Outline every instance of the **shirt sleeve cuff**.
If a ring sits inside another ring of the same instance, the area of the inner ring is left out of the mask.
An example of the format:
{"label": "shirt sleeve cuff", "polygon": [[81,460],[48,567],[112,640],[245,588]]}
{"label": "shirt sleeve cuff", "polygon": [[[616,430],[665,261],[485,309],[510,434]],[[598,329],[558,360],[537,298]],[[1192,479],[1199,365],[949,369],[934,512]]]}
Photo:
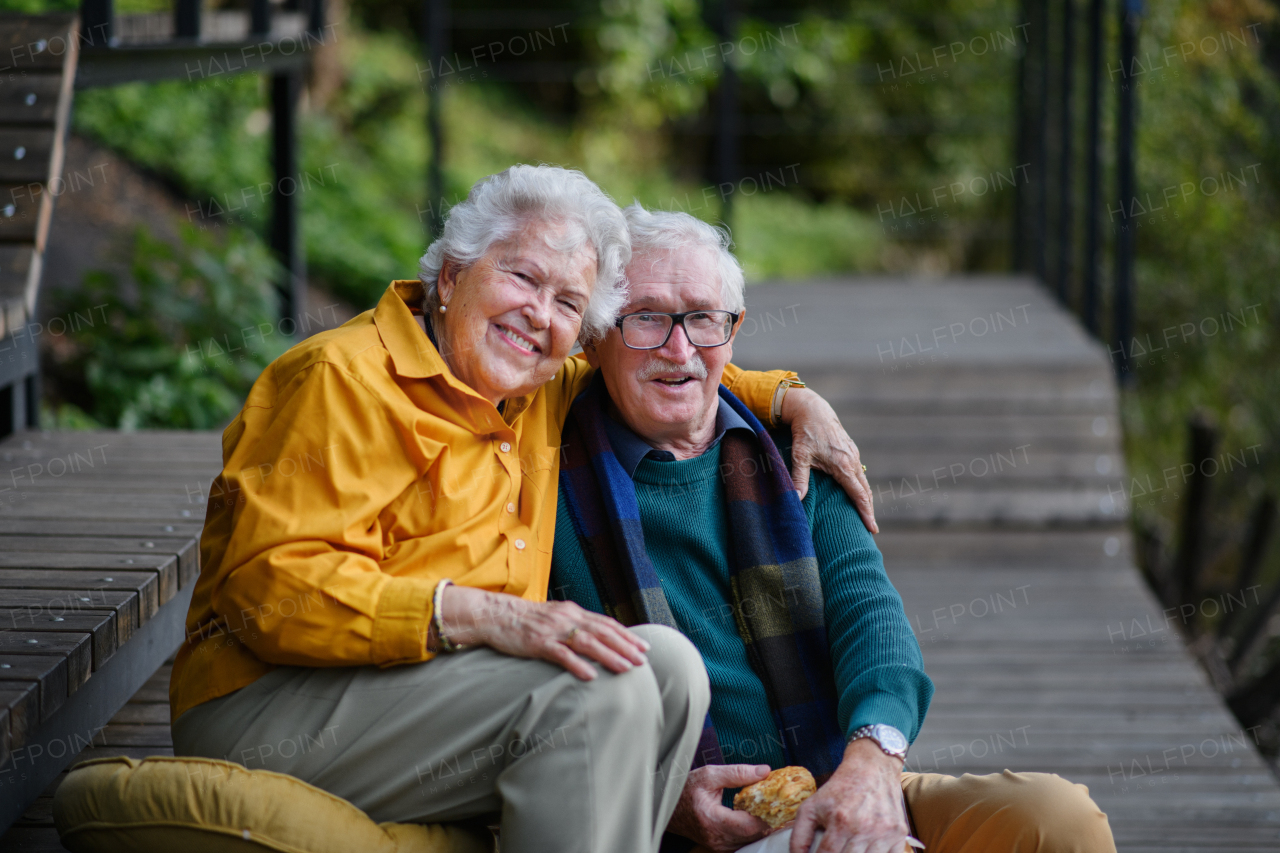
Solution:
{"label": "shirt sleeve cuff", "polygon": [[371,655],[375,664],[382,665],[426,660],[432,656],[427,652],[427,638],[432,616],[432,598],[436,581],[410,577],[391,577],[381,592],[373,625],[371,643]]}
{"label": "shirt sleeve cuff", "polygon": [[866,725],[881,724],[892,726],[904,734],[909,742],[913,742],[918,732],[918,713],[900,696],[886,692],[875,692],[861,698],[855,708],[845,733],[846,740],[859,728]]}
{"label": "shirt sleeve cuff", "polygon": [[721,382],[739,399],[765,424],[771,423],[771,410],[774,396],[782,380],[799,378],[795,372],[784,370],[777,370],[765,372],[751,371],[743,371],[730,365],[726,369]]}

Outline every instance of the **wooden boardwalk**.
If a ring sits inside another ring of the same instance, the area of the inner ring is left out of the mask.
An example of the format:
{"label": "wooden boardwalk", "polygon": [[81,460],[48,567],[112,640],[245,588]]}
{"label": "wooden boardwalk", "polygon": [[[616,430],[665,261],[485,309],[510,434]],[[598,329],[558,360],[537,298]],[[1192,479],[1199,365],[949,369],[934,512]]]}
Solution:
{"label": "wooden boardwalk", "polygon": [[0,850],[61,850],[50,817],[51,796],[64,768],[77,758],[117,753],[140,755],[165,753],[169,742],[166,662],[181,640],[186,611],[199,566],[197,544],[208,486],[220,459],[219,437],[212,433],[79,433],[20,433],[0,443],[0,818],[0,828],[20,818],[0,840]]}
{"label": "wooden boardwalk", "polygon": [[[1052,771],[1085,784],[1109,816],[1121,851],[1280,850],[1280,786],[1198,669],[1132,564],[1115,392],[1104,352],[1032,284],[1008,278],[936,284],[869,280],[754,287],[748,294],[749,318],[734,354],[742,366],[792,366],[832,401],[862,448],[877,495],[886,565],[901,593],[938,691],[908,769],[931,772]],[[57,536],[65,553],[134,553],[121,540],[142,533],[132,525],[174,526],[167,534],[184,540],[198,532],[205,488],[219,455],[216,435],[27,435],[0,444],[0,489],[8,470],[105,442],[109,466],[34,483],[0,496],[0,536]],[[167,719],[167,667],[162,667],[97,736],[88,754],[168,754]],[[0,842],[0,850],[60,850],[48,816],[50,787]],[[189,590],[180,569],[176,603]]]}
{"label": "wooden boardwalk", "polygon": [[735,361],[744,367],[792,366],[833,403],[862,451],[876,495],[880,546],[891,578],[900,591],[938,693],[909,758],[908,769],[952,774],[1028,770],[1050,771],[1086,785],[1109,817],[1121,852],[1280,850],[1280,786],[1182,644],[1176,617],[1168,621],[1134,565],[1128,528],[1116,393],[1106,356],[1044,292],[1028,281],[994,278],[934,283],[866,279],[823,284],[762,286],[748,291],[749,322],[735,349]]}

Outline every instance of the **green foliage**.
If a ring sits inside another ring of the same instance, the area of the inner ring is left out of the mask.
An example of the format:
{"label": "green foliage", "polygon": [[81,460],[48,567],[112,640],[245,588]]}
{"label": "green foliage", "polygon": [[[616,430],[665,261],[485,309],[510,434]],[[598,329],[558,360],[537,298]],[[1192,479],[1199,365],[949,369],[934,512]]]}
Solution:
{"label": "green foliage", "polygon": [[57,396],[52,408],[58,426],[75,427],[92,423],[122,429],[161,427],[204,429],[220,426],[239,409],[248,390],[263,369],[291,343],[275,319],[278,309],[270,282],[279,272],[259,241],[237,230],[230,230],[222,243],[193,228],[186,228],[179,248],[139,231],[135,234],[128,281],[107,272],[90,272],[79,292],[53,294],[54,315],[66,321],[57,325],[67,330],[49,348],[52,363],[46,371]]}
{"label": "green foliage", "polygon": [[[1278,33],[1274,7],[1250,2],[1205,4],[1185,0],[1150,6],[1143,33],[1142,55],[1159,57],[1166,46],[1174,46],[1173,57],[1135,78],[1142,107],[1138,160],[1143,205],[1153,210],[1137,217],[1137,339],[1129,347],[1135,358],[1132,390],[1126,394],[1124,414],[1131,474],[1160,483],[1163,470],[1186,459],[1186,418],[1198,409],[1215,417],[1222,431],[1221,451],[1239,455],[1249,447],[1249,465],[1211,480],[1216,537],[1238,533],[1252,503],[1264,489],[1280,493],[1280,459],[1271,448],[1280,431],[1280,339],[1275,326],[1280,307],[1274,279],[1280,267],[1280,180],[1274,165],[1280,161],[1280,86],[1259,48]],[[1180,502],[1139,496],[1136,509],[1148,525],[1170,531]],[[1280,570],[1280,559],[1273,548],[1272,571]],[[1197,47],[1187,55],[1180,48],[1189,41]]]}
{"label": "green foliage", "polygon": [[[422,204],[426,146],[424,138],[425,109],[412,54],[396,35],[350,36],[341,40],[348,68],[343,83],[327,110],[305,112],[301,119],[301,170],[297,190],[310,275],[357,307],[371,306],[392,278],[411,277],[426,243],[417,209]],[[270,169],[268,100],[264,78],[254,75],[213,75],[201,79],[94,89],[77,94],[76,128],[165,177],[193,199],[187,214],[194,225],[239,223],[265,235],[276,192],[295,192],[292,183],[273,188]]]}
{"label": "green foliage", "polygon": [[[728,64],[740,75],[744,113],[767,129],[744,138],[744,160],[776,166],[794,163],[804,170],[803,186],[786,190],[807,201],[830,202],[871,211],[895,201],[894,212],[877,216],[883,227],[873,236],[833,209],[822,209],[828,233],[845,242],[864,243],[872,236],[881,244],[875,251],[824,253],[834,265],[819,271],[893,269],[931,272],[1007,268],[1003,228],[993,233],[990,223],[1007,218],[1014,198],[1010,189],[947,200],[945,216],[922,215],[900,201],[979,176],[1017,171],[1012,152],[1014,74],[1026,33],[1016,26],[1019,5],[1011,0],[911,0],[844,7],[804,3],[790,13],[794,23],[747,15],[730,41],[718,37],[703,24],[704,4],[679,0],[614,0],[601,5],[596,69],[579,77],[579,87],[589,104],[578,131],[585,161],[602,176],[624,170],[629,162],[701,171],[703,151],[681,130],[691,119],[711,120],[710,100]],[[796,257],[796,268],[807,268],[807,262]]]}
{"label": "green foliage", "polygon": [[834,270],[869,269],[879,265],[883,243],[878,227],[870,217],[837,201],[823,205],[809,204],[783,192],[776,192],[771,195],[744,197],[737,202],[734,212],[735,232],[735,250],[750,280],[783,279],[804,279],[827,274]]}
{"label": "green foliage", "polygon": [[40,14],[58,12],[76,11],[79,7],[79,0],[0,0],[0,12],[6,12],[26,14]]}

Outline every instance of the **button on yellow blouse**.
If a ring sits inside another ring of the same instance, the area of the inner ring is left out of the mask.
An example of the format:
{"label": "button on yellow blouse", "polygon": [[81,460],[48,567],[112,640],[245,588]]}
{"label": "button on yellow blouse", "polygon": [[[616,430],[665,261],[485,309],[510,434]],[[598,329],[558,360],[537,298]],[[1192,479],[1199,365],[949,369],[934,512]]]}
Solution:
{"label": "button on yellow blouse", "polygon": [[[571,358],[552,380],[532,394],[506,402],[505,415],[453,376],[407,306],[422,304],[422,285],[416,281],[395,281],[374,308],[340,327],[304,340],[267,367],[252,388],[243,409],[223,433],[223,468],[211,488],[201,546],[201,570],[187,618],[187,638],[175,662],[170,690],[173,719],[200,703],[242,688],[278,665],[324,666],[389,665],[425,661],[434,587],[440,579],[542,602],[546,596],[555,520],[561,427],[574,397],[585,388],[593,372],[583,359]],[[766,418],[777,382],[795,374],[743,372],[730,365],[724,381],[756,413]]]}

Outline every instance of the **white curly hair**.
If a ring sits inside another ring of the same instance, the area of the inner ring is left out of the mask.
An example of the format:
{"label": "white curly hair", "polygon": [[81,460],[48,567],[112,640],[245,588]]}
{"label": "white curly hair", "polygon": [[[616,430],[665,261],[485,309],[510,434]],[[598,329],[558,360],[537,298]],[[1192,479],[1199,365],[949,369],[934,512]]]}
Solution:
{"label": "white curly hair", "polygon": [[582,322],[578,338],[585,343],[595,342],[609,330],[626,301],[625,268],[632,255],[626,220],[613,200],[580,171],[545,165],[516,165],[476,182],[466,200],[454,206],[448,213],[441,236],[433,241],[419,263],[420,277],[425,289],[425,312],[433,318],[440,304],[437,279],[447,263],[464,269],[482,258],[494,244],[511,238],[531,221],[571,225],[569,243],[556,245],[557,250],[572,252],[590,241],[597,259],[596,280]]}
{"label": "white curly hair", "polygon": [[724,309],[737,313],[745,309],[745,284],[743,268],[729,248],[734,244],[728,229],[706,223],[687,213],[666,211],[649,211],[636,202],[623,210],[629,229],[633,256],[652,251],[670,251],[695,247],[715,251]]}

